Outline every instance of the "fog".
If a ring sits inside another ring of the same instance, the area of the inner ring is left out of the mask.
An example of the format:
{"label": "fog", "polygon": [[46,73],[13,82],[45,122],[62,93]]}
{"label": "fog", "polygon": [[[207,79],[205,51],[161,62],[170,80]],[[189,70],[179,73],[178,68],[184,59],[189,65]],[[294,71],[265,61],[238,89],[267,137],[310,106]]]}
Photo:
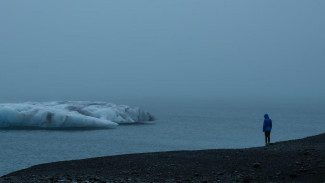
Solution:
{"label": "fog", "polygon": [[144,1],[73,0],[67,1],[59,0],[53,1],[41,0],[23,1],[8,0],[0,2],[0,102],[59,100],[108,100],[112,98],[144,98],[148,97],[161,98],[258,98],[325,99],[324,69],[325,65],[325,1],[321,0],[307,1],[295,0],[215,1],[182,0]]}

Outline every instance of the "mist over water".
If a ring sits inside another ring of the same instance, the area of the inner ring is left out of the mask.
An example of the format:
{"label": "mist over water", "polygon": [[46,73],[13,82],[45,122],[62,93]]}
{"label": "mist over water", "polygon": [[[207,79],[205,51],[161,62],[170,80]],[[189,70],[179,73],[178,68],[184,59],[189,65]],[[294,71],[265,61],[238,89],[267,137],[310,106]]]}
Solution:
{"label": "mist over water", "polygon": [[323,22],[325,2],[320,0],[310,1],[297,0],[279,1],[215,1],[210,0],[202,2],[193,0],[168,1],[107,1],[101,0],[94,2],[84,0],[74,1],[48,1],[36,0],[32,2],[13,0],[0,2],[0,77],[1,89],[0,102],[7,102],[81,100],[85,101],[94,100],[105,101],[109,98],[160,97],[166,98],[170,97],[245,98],[254,98],[277,97],[298,99],[302,98],[325,99],[324,71],[324,61],[325,23]]}

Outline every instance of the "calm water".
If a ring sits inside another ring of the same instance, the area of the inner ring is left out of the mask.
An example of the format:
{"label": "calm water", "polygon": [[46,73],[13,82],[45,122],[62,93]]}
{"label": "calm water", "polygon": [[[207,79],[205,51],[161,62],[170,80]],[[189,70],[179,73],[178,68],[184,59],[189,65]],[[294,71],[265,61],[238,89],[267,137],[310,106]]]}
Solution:
{"label": "calm water", "polygon": [[115,129],[89,130],[61,130],[0,130],[0,155],[1,159],[0,166],[0,175],[41,163],[101,156],[145,152],[179,150],[187,150],[221,148],[238,148],[258,146],[264,145],[264,137],[262,131],[263,116],[265,112],[269,113],[273,121],[273,130],[271,136],[271,141],[295,139],[325,132],[325,102],[278,102],[238,101],[180,100],[146,100],[136,101],[126,100],[122,102],[131,106],[138,106],[147,110],[156,116],[157,120],[154,124],[128,125],[119,126]]}

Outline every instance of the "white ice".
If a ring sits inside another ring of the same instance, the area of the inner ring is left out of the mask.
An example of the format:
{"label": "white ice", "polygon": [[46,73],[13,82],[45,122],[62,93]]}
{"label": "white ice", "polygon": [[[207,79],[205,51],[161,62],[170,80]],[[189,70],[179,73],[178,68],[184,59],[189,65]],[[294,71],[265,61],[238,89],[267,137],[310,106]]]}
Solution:
{"label": "white ice", "polygon": [[39,103],[35,102],[21,103],[16,103],[0,104],[0,128],[22,128],[26,127],[37,128],[83,128],[81,127],[90,128],[111,128],[123,123],[131,123],[149,121],[153,120],[153,116],[149,113],[136,107],[132,108],[126,105],[119,105],[103,102],[70,102],[53,102]]}

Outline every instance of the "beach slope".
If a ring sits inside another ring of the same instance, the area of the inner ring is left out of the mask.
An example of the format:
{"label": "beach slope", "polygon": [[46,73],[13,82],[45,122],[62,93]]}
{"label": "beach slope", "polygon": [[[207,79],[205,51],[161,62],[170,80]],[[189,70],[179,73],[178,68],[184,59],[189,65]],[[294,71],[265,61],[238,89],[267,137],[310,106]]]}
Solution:
{"label": "beach slope", "polygon": [[136,154],[112,156],[78,160],[50,163],[38,165],[25,169],[11,173],[0,178],[0,183],[4,182],[8,183],[13,182],[90,182],[325,182],[325,134],[318,135],[301,139],[274,143],[265,147],[258,147],[243,149],[224,149],[210,150],[188,151],[178,151]]}

